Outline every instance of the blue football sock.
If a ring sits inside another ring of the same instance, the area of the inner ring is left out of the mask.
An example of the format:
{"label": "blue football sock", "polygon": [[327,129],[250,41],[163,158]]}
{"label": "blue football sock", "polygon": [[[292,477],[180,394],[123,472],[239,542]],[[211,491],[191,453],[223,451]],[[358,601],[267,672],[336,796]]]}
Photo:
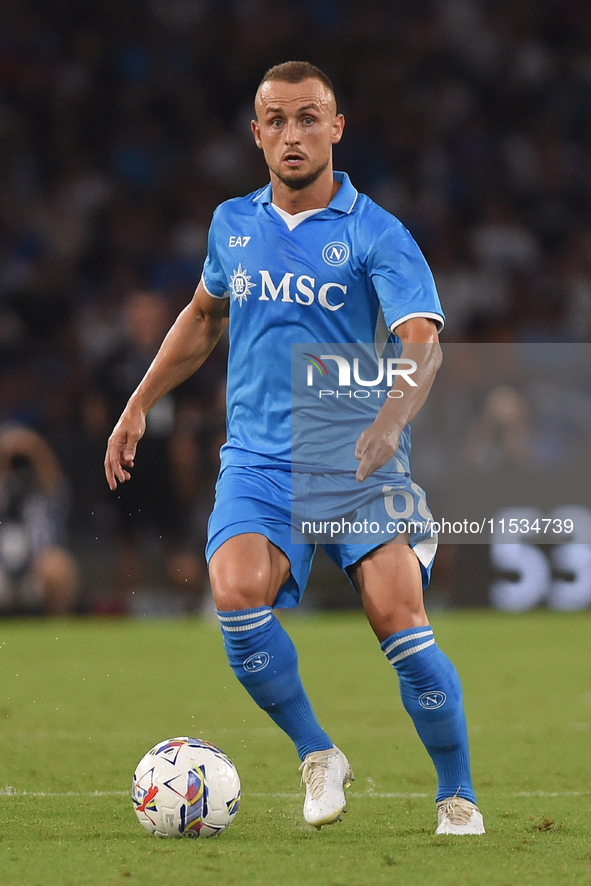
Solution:
{"label": "blue football sock", "polygon": [[330,748],[333,744],[329,737],[320,726],[303,687],[299,674],[297,653],[290,638],[269,607],[265,606],[259,608],[217,613],[221,625],[225,649],[231,666],[238,679],[254,700],[293,741],[301,759],[311,752]]}
{"label": "blue football sock", "polygon": [[455,667],[435,643],[432,627],[426,626],[399,631],[393,634],[381,643],[381,648],[398,674],[402,701],[413,722],[418,733],[434,763],[438,778],[436,802],[457,795],[476,803],[470,772],[467,730],[463,704],[461,683]]}

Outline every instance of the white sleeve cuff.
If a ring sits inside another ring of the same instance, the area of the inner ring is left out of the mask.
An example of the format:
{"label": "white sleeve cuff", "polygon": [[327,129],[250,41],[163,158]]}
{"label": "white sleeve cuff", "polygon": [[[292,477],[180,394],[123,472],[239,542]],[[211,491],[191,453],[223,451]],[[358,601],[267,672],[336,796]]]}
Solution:
{"label": "white sleeve cuff", "polygon": [[228,290],[221,295],[217,295],[211,292],[208,288],[205,282],[203,275],[201,276],[201,282],[205,290],[210,297],[215,298],[221,299],[228,298],[230,294]]}
{"label": "white sleeve cuff", "polygon": [[444,326],[444,320],[442,316],[438,314],[430,312],[416,312],[405,315],[390,325],[390,331],[394,333],[396,328],[403,323],[410,319],[423,317],[435,321],[437,327],[437,331],[440,333]]}

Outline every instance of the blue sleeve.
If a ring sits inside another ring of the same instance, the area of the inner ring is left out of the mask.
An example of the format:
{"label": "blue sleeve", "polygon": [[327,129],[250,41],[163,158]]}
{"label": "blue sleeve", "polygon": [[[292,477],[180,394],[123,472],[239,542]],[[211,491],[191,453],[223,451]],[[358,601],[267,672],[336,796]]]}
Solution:
{"label": "blue sleeve", "polygon": [[202,277],[203,283],[207,291],[211,296],[219,298],[224,298],[229,296],[229,285],[218,253],[216,231],[218,210],[216,209],[213,216],[208,235],[208,253],[204,264]]}
{"label": "blue sleeve", "polygon": [[443,327],[445,318],[441,306],[431,271],[421,251],[409,232],[397,219],[392,218],[392,222],[373,244],[369,254],[368,271],[381,305],[388,328],[392,329],[400,322],[415,316],[424,316],[435,320],[440,331]]}

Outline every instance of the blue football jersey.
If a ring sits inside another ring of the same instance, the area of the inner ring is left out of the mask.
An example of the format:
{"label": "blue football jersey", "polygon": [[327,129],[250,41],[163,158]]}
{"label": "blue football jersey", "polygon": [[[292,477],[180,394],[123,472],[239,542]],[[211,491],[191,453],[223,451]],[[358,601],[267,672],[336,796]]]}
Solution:
{"label": "blue football jersey", "polygon": [[[341,186],[328,207],[303,219],[292,231],[272,205],[271,184],[249,195],[224,202],[215,211],[209,233],[208,254],[203,271],[203,283],[210,296],[230,299],[230,341],[227,386],[227,441],[222,450],[222,464],[289,466],[291,458],[291,345],[298,343],[365,343],[397,341],[391,330],[404,320],[418,316],[431,318],[441,327],[444,319],[431,271],[412,236],[396,218],[355,189],[345,173],[333,173]],[[407,429],[401,440],[398,456],[407,471],[410,437]],[[353,446],[358,433],[352,429]]]}

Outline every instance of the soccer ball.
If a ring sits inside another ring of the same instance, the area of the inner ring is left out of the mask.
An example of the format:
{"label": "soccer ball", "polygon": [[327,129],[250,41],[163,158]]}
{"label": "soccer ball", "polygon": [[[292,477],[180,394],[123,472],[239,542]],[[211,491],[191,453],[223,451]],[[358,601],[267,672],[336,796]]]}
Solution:
{"label": "soccer ball", "polygon": [[224,831],[233,821],[240,805],[240,781],[237,770],[229,758],[216,746],[206,741],[188,737],[178,737],[158,743],[140,760],[133,777],[131,794],[136,814],[141,824],[152,834],[163,837],[212,837]]}

